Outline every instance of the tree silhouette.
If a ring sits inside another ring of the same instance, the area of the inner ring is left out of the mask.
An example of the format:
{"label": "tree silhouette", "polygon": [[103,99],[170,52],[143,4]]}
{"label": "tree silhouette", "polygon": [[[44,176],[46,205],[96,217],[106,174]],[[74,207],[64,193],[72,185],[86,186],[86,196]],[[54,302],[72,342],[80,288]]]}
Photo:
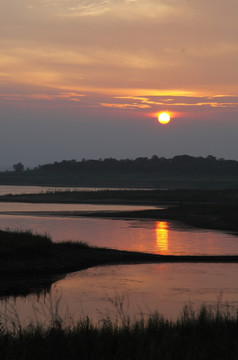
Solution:
{"label": "tree silhouette", "polygon": [[14,171],[20,173],[18,172],[22,172],[24,169],[24,165],[20,162],[13,165],[13,167]]}

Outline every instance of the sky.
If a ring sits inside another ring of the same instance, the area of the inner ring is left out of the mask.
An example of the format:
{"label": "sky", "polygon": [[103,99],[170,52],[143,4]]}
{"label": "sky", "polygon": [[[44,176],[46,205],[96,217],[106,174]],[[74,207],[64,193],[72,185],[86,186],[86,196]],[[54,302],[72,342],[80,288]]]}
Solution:
{"label": "sky", "polygon": [[[218,158],[238,159],[238,44],[237,40],[238,28],[237,16],[238,4],[235,0],[0,0],[0,169],[7,168],[20,161],[26,166],[32,167],[49,162],[74,159],[129,158],[158,156],[171,157],[181,154],[196,156],[214,155]],[[169,111],[172,120],[166,125],[158,124],[158,112]]]}

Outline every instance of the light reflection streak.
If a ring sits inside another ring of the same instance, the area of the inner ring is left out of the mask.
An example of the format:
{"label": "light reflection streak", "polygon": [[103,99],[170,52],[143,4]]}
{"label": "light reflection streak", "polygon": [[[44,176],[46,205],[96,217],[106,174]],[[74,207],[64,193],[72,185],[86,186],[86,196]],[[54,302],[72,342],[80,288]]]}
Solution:
{"label": "light reflection streak", "polygon": [[156,221],[155,227],[156,237],[156,246],[159,252],[167,253],[168,249],[168,222]]}

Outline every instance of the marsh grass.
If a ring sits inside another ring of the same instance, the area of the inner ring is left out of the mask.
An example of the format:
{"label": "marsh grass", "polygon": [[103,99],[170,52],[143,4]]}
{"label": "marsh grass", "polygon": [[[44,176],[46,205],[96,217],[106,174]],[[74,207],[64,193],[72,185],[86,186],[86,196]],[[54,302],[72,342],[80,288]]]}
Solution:
{"label": "marsh grass", "polygon": [[74,249],[85,249],[94,248],[87,243],[87,242],[82,241],[74,242],[76,241],[72,241],[68,240],[70,241],[63,241],[58,244],[59,245],[67,248]]}
{"label": "marsh grass", "polygon": [[52,247],[53,243],[49,236],[40,234],[34,233],[30,230],[21,231],[17,230],[13,231],[4,230],[0,230],[0,257],[8,257],[24,255],[27,256],[35,254],[43,253],[47,253]]}
{"label": "marsh grass", "polygon": [[70,241],[64,241],[57,244],[54,244],[51,239],[47,234],[41,234],[35,233],[31,230],[0,230],[0,256],[12,255],[16,253],[37,253],[45,251],[47,252],[50,249],[55,245],[60,246],[67,248],[78,249],[84,249],[93,248],[86,242],[82,241],[76,242]]}
{"label": "marsh grass", "polygon": [[[50,303],[50,315],[51,321],[49,325],[44,326],[39,323],[35,325],[31,324],[24,328],[18,323],[12,332],[0,325],[0,360],[23,359],[76,359],[129,360],[174,359],[211,360],[238,359],[238,318],[237,311],[233,311],[229,306],[218,301],[215,307],[203,305],[196,311],[191,304],[185,305],[177,321],[171,321],[165,318],[157,312],[146,318],[141,317],[132,321],[129,316],[122,318],[122,321],[113,321],[110,317],[106,317],[96,324],[86,316],[72,325],[62,319],[59,313],[59,303]],[[116,299],[112,305],[121,308]]]}

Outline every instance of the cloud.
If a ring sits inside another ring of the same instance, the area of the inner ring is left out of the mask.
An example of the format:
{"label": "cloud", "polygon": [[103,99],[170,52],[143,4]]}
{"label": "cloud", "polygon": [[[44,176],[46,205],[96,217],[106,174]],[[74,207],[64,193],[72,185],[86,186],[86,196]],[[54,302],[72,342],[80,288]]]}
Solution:
{"label": "cloud", "polygon": [[[237,156],[238,71],[237,18],[238,4],[236,0],[51,0],[2,0],[0,15],[0,44],[1,50],[0,67],[1,143],[1,153],[13,163],[29,157],[32,162],[55,160],[65,156],[72,158],[79,156],[141,156],[157,154],[165,155],[187,152],[199,154],[202,146],[204,154],[214,153],[224,157]],[[174,121],[162,130],[155,117],[158,111],[170,110]],[[9,138],[14,145],[9,152]]]}
{"label": "cloud", "polygon": [[150,107],[150,106],[146,104],[134,103],[115,103],[101,103],[99,104],[103,107],[109,108],[124,109],[149,109]]}
{"label": "cloud", "polygon": [[8,94],[3,94],[5,93],[0,94],[0,104],[7,104],[12,105],[16,107],[20,106],[22,108],[40,108],[57,107],[61,108],[64,107],[73,106],[76,102],[78,107],[85,107],[86,105],[84,100],[85,94],[80,94],[72,92],[50,93],[43,92],[45,93],[40,93]]}
{"label": "cloud", "polygon": [[[103,107],[115,108],[124,109],[150,109],[153,111],[158,112],[164,110],[171,111],[175,110],[183,113],[183,111],[193,111],[197,108],[199,108],[213,111],[213,109],[231,109],[238,110],[238,96],[225,96],[221,95],[219,96],[212,96],[208,97],[198,96],[153,96],[139,97],[135,96],[115,97],[116,102],[101,103],[100,105]],[[180,116],[178,112],[176,116]],[[127,100],[127,103],[124,101]]]}
{"label": "cloud", "polygon": [[32,86],[33,91],[40,92],[42,88],[83,92],[87,91],[105,93],[111,92],[112,96],[125,93],[133,95],[136,88],[142,97],[146,92],[172,91],[193,92],[204,95],[229,94],[237,94],[238,73],[237,69],[238,55],[236,14],[238,9],[238,3],[232,0],[225,2],[221,0],[200,1],[150,0],[146,1],[108,0],[50,0],[25,0],[20,2],[16,0],[4,0],[1,9],[0,24],[2,36],[0,40],[1,51],[0,70],[1,83],[5,86],[10,83],[12,87],[23,86]]}

